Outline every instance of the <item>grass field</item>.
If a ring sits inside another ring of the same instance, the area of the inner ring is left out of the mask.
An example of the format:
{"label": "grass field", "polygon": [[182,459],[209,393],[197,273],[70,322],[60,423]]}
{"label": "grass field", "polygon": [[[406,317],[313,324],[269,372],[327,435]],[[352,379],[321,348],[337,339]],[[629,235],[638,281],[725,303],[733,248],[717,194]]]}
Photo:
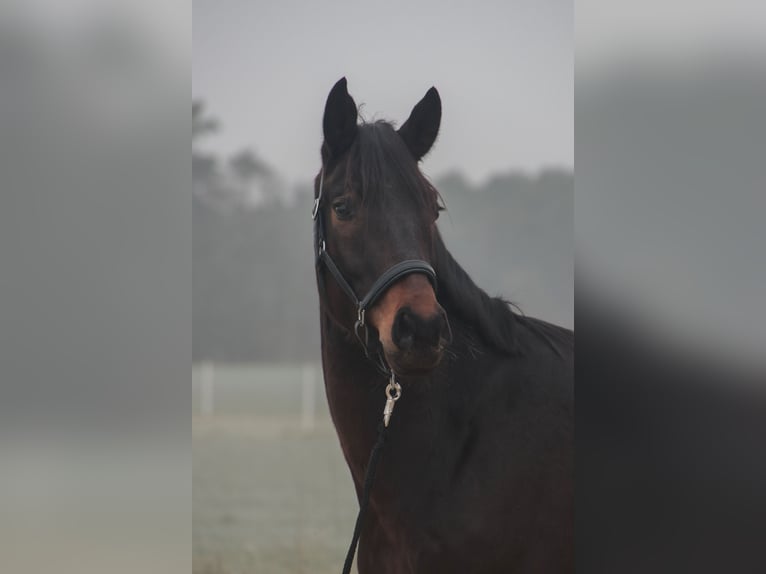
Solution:
{"label": "grass field", "polygon": [[199,372],[193,368],[194,412],[192,422],[193,461],[193,557],[195,574],[272,574],[305,573],[319,574],[339,572],[352,531],[357,508],[352,483],[328,415],[320,376],[316,375],[316,416],[310,429],[301,420],[301,370],[298,366],[215,368],[215,409],[211,415],[199,415]]}

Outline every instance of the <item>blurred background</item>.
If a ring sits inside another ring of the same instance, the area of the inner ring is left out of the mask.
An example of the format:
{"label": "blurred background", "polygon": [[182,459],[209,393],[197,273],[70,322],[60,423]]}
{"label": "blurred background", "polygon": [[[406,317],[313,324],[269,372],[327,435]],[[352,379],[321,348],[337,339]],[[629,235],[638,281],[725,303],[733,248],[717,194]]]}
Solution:
{"label": "blurred background", "polygon": [[432,84],[440,91],[444,109],[439,139],[421,167],[445,199],[447,209],[438,222],[448,247],[482,288],[516,302],[524,313],[573,327],[573,63],[571,2],[389,2],[257,3],[229,0],[195,3],[192,125],[193,209],[193,555],[195,572],[329,573],[339,571],[358,509],[352,483],[328,415],[320,367],[318,305],[312,252],[312,180],[320,168],[321,122],[326,96],[339,77],[346,76],[363,120],[388,119],[400,125]]}

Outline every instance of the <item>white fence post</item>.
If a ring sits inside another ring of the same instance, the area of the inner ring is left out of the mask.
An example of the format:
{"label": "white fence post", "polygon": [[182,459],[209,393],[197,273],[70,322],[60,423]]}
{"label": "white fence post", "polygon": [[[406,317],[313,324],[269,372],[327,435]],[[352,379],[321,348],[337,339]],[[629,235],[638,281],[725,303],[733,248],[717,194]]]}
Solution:
{"label": "white fence post", "polygon": [[302,369],[301,377],[302,381],[301,404],[302,408],[301,413],[301,429],[308,431],[313,430],[315,426],[316,402],[316,367],[312,364],[305,364]]}
{"label": "white fence post", "polygon": [[201,388],[200,405],[200,412],[202,416],[212,416],[214,413],[215,392],[214,388],[215,384],[215,372],[214,365],[209,362],[203,362],[200,367]]}

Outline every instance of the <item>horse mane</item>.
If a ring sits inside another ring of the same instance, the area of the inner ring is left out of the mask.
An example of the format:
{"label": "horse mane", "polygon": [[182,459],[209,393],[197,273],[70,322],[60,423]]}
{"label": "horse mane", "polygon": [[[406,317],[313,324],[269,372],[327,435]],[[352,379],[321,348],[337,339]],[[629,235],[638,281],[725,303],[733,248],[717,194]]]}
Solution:
{"label": "horse mane", "polygon": [[517,354],[519,350],[516,339],[518,321],[523,317],[513,312],[511,303],[500,297],[492,297],[479,287],[446,248],[440,233],[437,228],[434,247],[434,265],[438,280],[438,296],[440,301],[446,308],[449,315],[453,315],[472,328],[481,340],[490,347],[504,354]]}
{"label": "horse mane", "polygon": [[491,348],[505,355],[518,355],[524,352],[520,344],[520,327],[537,337],[562,359],[574,345],[574,338],[571,330],[514,311],[515,304],[501,297],[492,297],[477,285],[449,252],[437,229],[436,233],[434,265],[438,281],[438,297],[450,316],[456,317],[472,329],[481,340]]}

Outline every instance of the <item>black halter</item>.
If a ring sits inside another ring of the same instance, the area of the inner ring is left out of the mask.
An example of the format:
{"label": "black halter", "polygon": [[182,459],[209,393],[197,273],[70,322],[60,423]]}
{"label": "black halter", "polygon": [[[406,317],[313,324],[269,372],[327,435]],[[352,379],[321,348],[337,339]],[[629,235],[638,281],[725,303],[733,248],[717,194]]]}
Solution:
{"label": "black halter", "polygon": [[[415,273],[421,273],[427,276],[436,290],[436,273],[430,264],[422,260],[406,260],[395,264],[389,268],[375,281],[366,295],[360,299],[346,279],[326,249],[325,232],[323,218],[320,213],[323,196],[323,189],[324,169],[320,174],[319,190],[313,206],[312,215],[314,222],[315,263],[318,269],[324,264],[341,288],[351,300],[357,309],[357,320],[354,325],[354,333],[362,345],[366,356],[370,358],[368,343],[368,332],[365,320],[365,313],[383,294],[388,288],[401,278],[407,275]],[[381,358],[378,368],[385,374],[389,375],[390,371]],[[360,334],[363,329],[364,335]]]}

